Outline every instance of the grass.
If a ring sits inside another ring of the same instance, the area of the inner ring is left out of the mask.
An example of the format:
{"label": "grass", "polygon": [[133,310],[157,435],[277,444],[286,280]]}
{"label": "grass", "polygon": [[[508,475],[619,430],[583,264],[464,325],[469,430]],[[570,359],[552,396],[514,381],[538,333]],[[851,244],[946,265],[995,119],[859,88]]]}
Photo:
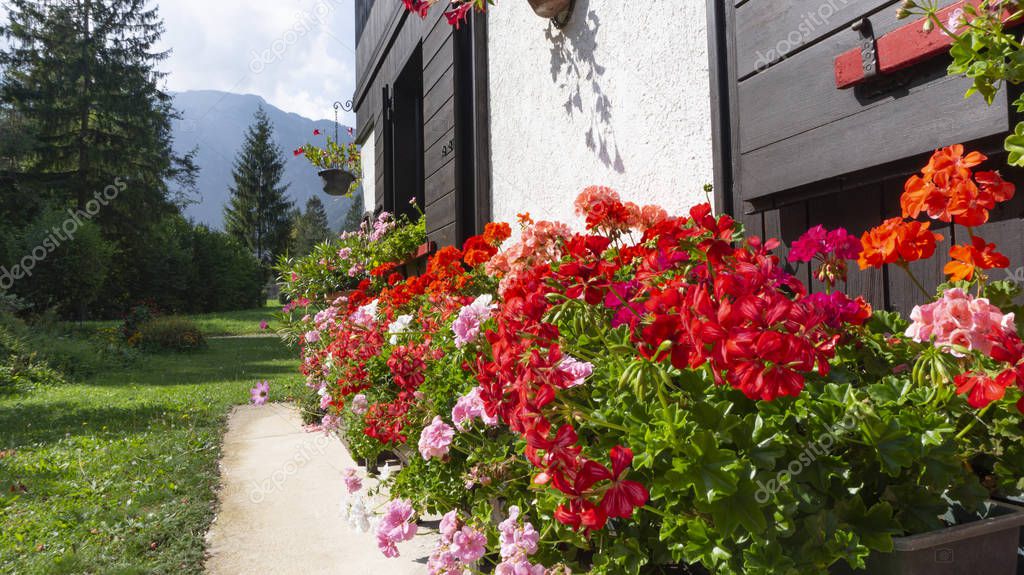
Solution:
{"label": "grass", "polygon": [[261,321],[267,321],[269,326],[265,333],[273,334],[280,325],[276,318],[282,307],[277,301],[268,301],[267,306],[259,309],[210,314],[202,314],[187,316],[196,323],[207,337],[214,336],[238,336],[255,334],[261,331],[259,325]]}
{"label": "grass", "polygon": [[[219,481],[217,464],[225,421],[232,406],[248,402],[248,390],[259,378],[272,381],[272,401],[299,394],[304,387],[297,371],[297,353],[274,338],[211,339],[208,349],[196,353],[146,355],[127,365],[114,365],[72,383],[41,385],[0,399],[0,573],[36,574],[95,573],[112,574],[201,573],[204,556],[204,536],[215,510],[215,489]],[[196,317],[211,335],[243,335],[257,333],[259,320],[269,317],[270,309]]]}

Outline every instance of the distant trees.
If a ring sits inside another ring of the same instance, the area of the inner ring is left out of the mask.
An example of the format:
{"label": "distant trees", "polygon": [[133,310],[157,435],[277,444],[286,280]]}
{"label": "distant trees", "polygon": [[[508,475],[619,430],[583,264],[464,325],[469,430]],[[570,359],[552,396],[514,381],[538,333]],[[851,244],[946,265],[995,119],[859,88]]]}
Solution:
{"label": "distant trees", "polygon": [[353,202],[346,215],[341,227],[342,231],[354,231],[358,230],[363,220],[365,214],[364,209],[364,193],[361,189],[353,195]]}
{"label": "distant trees", "polygon": [[154,49],[163,33],[163,22],[153,4],[137,0],[7,0],[8,22],[0,26],[4,46],[0,51],[0,292],[9,292],[28,300],[37,312],[56,307],[66,316],[116,316],[138,302],[150,301],[166,311],[207,311],[261,305],[264,276],[257,260],[226,234],[197,227],[181,217],[181,207],[195,193],[196,171],[191,154],[177,155],[173,149],[171,121],[177,116],[170,96],[159,88],[165,75],[156,69],[167,55]]}
{"label": "distant trees", "polygon": [[268,270],[278,256],[286,253],[290,238],[292,222],[292,203],[286,196],[288,185],[281,183],[285,164],[282,150],[273,142],[273,128],[267,115],[261,107],[256,113],[253,124],[249,128],[233,169],[234,184],[229,202],[225,207],[225,226],[228,233],[245,245]]}
{"label": "distant trees", "polygon": [[329,225],[328,217],[323,203],[318,196],[311,196],[307,202],[304,212],[295,211],[292,236],[293,236],[291,255],[296,256],[304,256],[311,252],[314,247],[328,239],[333,235]]}

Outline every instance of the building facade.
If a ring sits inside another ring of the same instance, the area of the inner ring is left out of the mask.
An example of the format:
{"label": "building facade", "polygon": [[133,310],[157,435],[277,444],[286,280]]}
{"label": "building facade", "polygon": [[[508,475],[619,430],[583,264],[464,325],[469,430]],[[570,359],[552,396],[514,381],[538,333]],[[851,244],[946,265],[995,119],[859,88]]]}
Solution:
{"label": "building facade", "polygon": [[[898,213],[898,199],[907,176],[920,168],[935,148],[961,142],[990,155],[993,168],[1003,162],[1002,139],[1017,121],[1005,90],[991,107],[979,99],[963,99],[969,81],[946,75],[946,54],[917,54],[913,51],[931,42],[921,29],[894,17],[899,0],[651,0],[641,8],[616,0],[575,0],[569,23],[562,28],[536,16],[526,0],[506,0],[455,30],[444,19],[442,1],[424,18],[408,13],[399,0],[357,0],[358,82],[356,100],[360,140],[370,151],[368,207],[404,211],[412,199],[426,212],[429,238],[440,245],[458,243],[490,220],[514,221],[518,213],[573,222],[572,199],[586,185],[603,184],[638,203],[658,203],[677,213],[705,199],[704,184],[715,183],[715,207],[741,218],[750,233],[782,239],[784,247],[814,224],[845,227],[857,234]],[[851,273],[849,291],[867,295],[876,306],[907,311],[923,298],[898,269]],[[999,245],[1014,262],[1024,260],[1024,193],[998,208],[980,234]],[[922,281],[938,283],[942,276],[940,257],[915,269]],[[966,237],[966,230],[946,229],[947,246]],[[882,65],[898,56],[907,64],[893,73]],[[900,35],[903,52],[891,50],[891,34]],[[1009,180],[1023,183],[1020,172],[1003,169]],[[794,269],[814,288],[807,269]]]}

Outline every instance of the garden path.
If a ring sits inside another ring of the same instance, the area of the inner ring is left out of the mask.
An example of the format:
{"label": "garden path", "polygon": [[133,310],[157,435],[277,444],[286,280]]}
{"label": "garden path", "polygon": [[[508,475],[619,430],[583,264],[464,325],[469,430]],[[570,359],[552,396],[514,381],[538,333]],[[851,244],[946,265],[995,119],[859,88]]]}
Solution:
{"label": "garden path", "polygon": [[207,571],[212,575],[264,574],[417,575],[426,573],[426,559],[433,541],[430,536],[422,536],[401,546],[401,559],[385,559],[378,550],[373,533],[358,533],[350,530],[341,514],[341,503],[347,496],[341,471],[356,465],[337,437],[304,431],[298,410],[282,404],[268,404],[264,406],[241,406],[232,411],[221,463],[222,483],[219,495],[220,509],[208,535]]}

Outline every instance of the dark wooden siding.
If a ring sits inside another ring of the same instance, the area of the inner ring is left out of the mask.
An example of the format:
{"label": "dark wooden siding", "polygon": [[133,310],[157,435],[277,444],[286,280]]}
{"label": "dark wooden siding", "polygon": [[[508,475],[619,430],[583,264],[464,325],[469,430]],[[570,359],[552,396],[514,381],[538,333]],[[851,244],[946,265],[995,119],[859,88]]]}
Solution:
{"label": "dark wooden siding", "polygon": [[355,0],[355,26],[356,42],[359,43],[371,13],[375,0]]}
{"label": "dark wooden siding", "polygon": [[[429,239],[443,245],[455,243],[455,192],[453,136],[454,130],[453,32],[443,16],[444,6],[441,2],[423,19],[406,12],[400,2],[368,2],[361,0],[356,5],[358,27],[360,16],[364,18],[363,31],[358,40],[357,55],[357,90],[355,103],[361,140],[373,129],[376,140],[376,206],[383,207],[385,186],[385,141],[383,131],[375,128],[383,125],[383,88],[391,84],[417,47],[422,47],[423,77],[423,130],[425,209]],[[370,7],[365,17],[360,11],[365,3]],[[401,158],[396,158],[397,166],[401,169]]]}
{"label": "dark wooden siding", "polygon": [[[358,141],[365,141],[372,131],[376,140],[377,208],[385,207],[389,183],[402,164],[402,158],[394,158],[394,168],[389,173],[386,133],[396,122],[385,123],[385,94],[391,94],[395,79],[414,53],[422,58],[422,94],[423,206],[429,239],[440,246],[456,244],[481,231],[490,218],[490,160],[486,14],[472,13],[456,32],[443,16],[447,3],[438,3],[424,19],[406,12],[400,2],[372,2],[357,48],[357,90],[355,104],[359,128]],[[400,107],[399,99],[394,99],[394,110]]]}
{"label": "dark wooden siding", "polygon": [[[895,20],[896,0],[742,0],[726,3],[708,0],[711,36],[713,103],[717,119],[714,132],[718,208],[736,214],[750,233],[781,239],[780,255],[785,258],[788,245],[812,225],[842,226],[858,234],[899,213],[899,199],[906,178],[922,167],[933,149],[960,142],[991,155],[987,169],[999,167],[1003,160],[1002,137],[1017,121],[1008,104],[1016,94],[1001,93],[994,105],[963,97],[969,81],[945,75],[948,58],[939,57],[879,82],[845,90],[835,88],[832,63],[837,55],[858,45],[859,33],[850,29],[851,23],[868,16],[877,37],[909,22]],[[847,289],[852,294],[866,295],[874,305],[907,312],[925,299],[900,268],[861,271],[853,264]],[[1024,201],[1021,196],[994,211],[991,222],[977,232],[1000,246],[1015,266],[1024,264]],[[945,238],[934,259],[913,265],[913,271],[927,287],[940,283],[949,245],[966,239],[966,231],[939,226]],[[789,268],[813,289],[821,289],[805,266]],[[1024,185],[1024,172],[1002,168],[1009,180]]]}

